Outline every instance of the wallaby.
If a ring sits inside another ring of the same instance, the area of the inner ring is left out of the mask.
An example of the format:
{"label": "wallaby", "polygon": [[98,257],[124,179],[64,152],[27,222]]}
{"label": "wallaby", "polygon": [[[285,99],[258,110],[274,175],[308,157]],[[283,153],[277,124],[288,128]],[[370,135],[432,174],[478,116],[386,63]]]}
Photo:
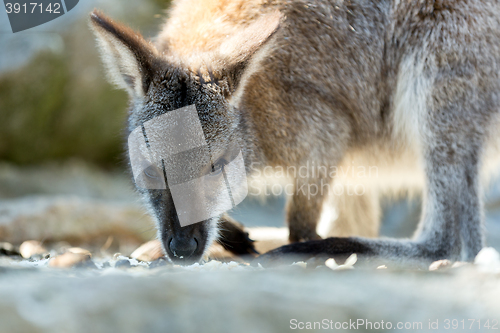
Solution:
{"label": "wallaby", "polygon": [[[306,165],[323,166],[323,171],[293,178],[294,192],[288,199],[286,215],[291,243],[258,257],[263,262],[279,261],[289,253],[306,258],[316,256],[340,257],[354,253],[366,258],[426,263],[441,259],[471,261],[484,245],[482,187],[499,166],[500,49],[500,2],[479,0],[178,0],[173,2],[169,18],[153,43],[96,11],[90,16],[111,80],[129,92],[131,99],[129,131],[154,117],[185,106],[195,104],[208,142],[214,155],[230,142],[238,142],[243,152],[248,174],[258,167],[298,167]],[[219,217],[181,228],[168,189],[142,191],[158,223],[159,236],[169,259],[185,262],[199,260],[218,234]],[[422,191],[422,213],[419,227],[413,239],[376,239],[380,215],[379,194],[415,189]],[[344,166],[376,166],[379,174],[366,180],[364,190],[354,195],[303,191],[343,182],[327,170]],[[316,230],[324,202],[333,196],[339,214],[332,229],[335,236],[357,236],[320,239]]]}

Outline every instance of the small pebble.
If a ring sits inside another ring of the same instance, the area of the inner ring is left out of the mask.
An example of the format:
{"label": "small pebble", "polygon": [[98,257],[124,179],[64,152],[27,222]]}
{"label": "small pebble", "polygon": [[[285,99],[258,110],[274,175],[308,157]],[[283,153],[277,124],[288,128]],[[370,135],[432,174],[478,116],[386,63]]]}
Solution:
{"label": "small pebble", "polygon": [[481,250],[477,255],[475,259],[474,264],[478,265],[487,266],[495,266],[500,264],[500,255],[494,248],[490,247],[486,247]]}
{"label": "small pebble", "polygon": [[291,265],[293,266],[297,266],[300,267],[304,269],[307,268],[307,263],[303,261],[298,261],[300,262],[295,262]]}
{"label": "small pebble", "polygon": [[135,259],[149,262],[154,261],[158,259],[164,255],[161,244],[160,240],[153,240],[143,244],[133,252],[130,256]]}
{"label": "small pebble", "polygon": [[78,247],[72,247],[68,249],[67,252],[71,252],[71,253],[87,255],[90,257],[92,257],[92,256],[91,252],[85,249]]}
{"label": "small pebble", "polygon": [[120,259],[122,260],[118,260],[115,264],[115,268],[130,268],[131,266],[130,261],[126,259]]}
{"label": "small pebble", "polygon": [[454,263],[453,262],[452,268],[459,268],[461,267],[471,265],[467,262],[458,261]]}
{"label": "small pebble", "polygon": [[19,256],[20,254],[14,247],[12,244],[5,242],[0,242],[0,255],[5,255],[9,256],[13,255],[15,256]]}
{"label": "small pebble", "polygon": [[339,265],[336,263],[335,259],[331,258],[325,261],[325,266],[333,270],[337,269]]}
{"label": "small pebble", "polygon": [[481,271],[485,272],[496,273],[500,273],[500,255],[494,248],[490,247],[486,247],[481,250],[477,255],[473,264],[478,267]]}
{"label": "small pebble", "polygon": [[429,271],[434,271],[442,269],[451,267],[451,261],[450,261],[446,259],[442,260],[434,261],[429,267]]}
{"label": "small pebble", "polygon": [[85,261],[80,262],[73,266],[76,268],[91,269],[98,269],[97,265],[90,259]]}
{"label": "small pebble", "polygon": [[358,254],[354,253],[347,258],[343,266],[354,266],[354,265],[357,261],[357,255]]}
{"label": "small pebble", "polygon": [[22,243],[20,247],[19,251],[22,257],[27,259],[35,255],[42,255],[48,252],[46,248],[42,246],[42,243],[38,241],[34,240],[30,240]]}
{"label": "small pebble", "polygon": [[338,265],[335,260],[331,258],[325,261],[325,266],[333,270],[340,270],[353,269],[354,264],[357,262],[357,256],[354,252],[352,255],[348,257],[343,265]]}
{"label": "small pebble", "polygon": [[83,262],[90,260],[90,256],[84,254],[80,254],[69,252],[67,252],[63,254],[55,257],[49,261],[49,267],[67,268],[72,267]]}
{"label": "small pebble", "polygon": [[163,257],[156,259],[149,264],[149,268],[152,269],[160,267],[163,267],[168,265],[168,261]]}

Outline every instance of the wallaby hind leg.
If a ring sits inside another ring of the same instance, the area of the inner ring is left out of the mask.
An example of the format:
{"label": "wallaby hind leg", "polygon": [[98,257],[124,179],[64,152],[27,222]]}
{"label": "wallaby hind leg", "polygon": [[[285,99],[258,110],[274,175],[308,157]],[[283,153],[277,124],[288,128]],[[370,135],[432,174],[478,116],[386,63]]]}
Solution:
{"label": "wallaby hind leg", "polygon": [[[496,87],[476,83],[488,74],[476,74],[475,80],[452,76],[456,73],[468,73],[466,69],[454,68],[454,72],[450,73],[445,70],[433,79],[428,78],[427,73],[421,71],[421,76],[412,84],[408,85],[409,90],[421,94],[413,97],[418,103],[414,109],[400,111],[406,112],[407,121],[413,121],[408,112],[418,119],[410,125],[415,126],[413,134],[420,151],[426,176],[422,216],[418,230],[413,240],[350,238],[331,238],[287,245],[267,253],[256,259],[264,264],[282,260],[284,254],[295,255],[294,260],[304,260],[312,256],[343,257],[347,254],[354,253],[366,258],[379,258],[407,263],[418,262],[426,264],[441,259],[472,261],[484,244],[482,220],[483,219],[479,180],[479,173],[482,155],[492,115],[498,110],[495,94],[490,91]],[[428,83],[427,89],[421,89]],[[431,64],[430,56],[427,61]]]}
{"label": "wallaby hind leg", "polygon": [[452,103],[443,101],[443,95],[436,94],[434,100],[440,107],[429,115],[429,120],[427,124],[430,136],[424,152],[428,187],[425,196],[423,211],[423,218],[415,236],[416,241],[424,246],[427,252],[435,258],[439,257],[448,259],[472,261],[484,245],[483,226],[483,209],[480,191],[479,171],[485,138],[484,130],[487,126],[487,118],[482,112],[488,110],[477,110],[477,105],[474,101],[473,97],[463,93],[463,99],[458,99]]}
{"label": "wallaby hind leg", "polygon": [[[426,154],[426,168],[428,185],[423,208],[423,218],[415,236],[415,240],[424,251],[423,255],[435,259],[467,260],[471,261],[483,246],[482,225],[482,207],[479,192],[479,181],[478,177],[480,146],[472,136],[469,143],[461,142],[459,138],[455,137],[454,142],[436,140],[430,144]],[[458,146],[462,146],[461,150],[453,149]],[[462,250],[464,255],[462,259]]]}
{"label": "wallaby hind leg", "polygon": [[296,177],[293,195],[288,198],[286,208],[286,217],[290,232],[289,239],[291,243],[312,240],[321,238],[316,232],[316,226],[319,221],[325,196],[328,194],[328,188],[331,180],[323,178]]}
{"label": "wallaby hind leg", "polygon": [[383,260],[409,263],[421,263],[425,265],[437,260],[443,259],[472,261],[483,245],[481,203],[479,194],[478,173],[480,140],[472,135],[468,144],[455,137],[455,142],[459,147],[465,144],[467,148],[460,150],[455,149],[456,145],[433,140],[425,149],[425,165],[427,176],[427,187],[424,197],[423,214],[418,231],[414,240],[374,239],[355,237],[344,238],[336,237],[286,245],[263,255],[255,260],[265,265],[308,259],[315,256],[331,257],[344,259],[349,254],[356,253],[363,258],[378,258]]}

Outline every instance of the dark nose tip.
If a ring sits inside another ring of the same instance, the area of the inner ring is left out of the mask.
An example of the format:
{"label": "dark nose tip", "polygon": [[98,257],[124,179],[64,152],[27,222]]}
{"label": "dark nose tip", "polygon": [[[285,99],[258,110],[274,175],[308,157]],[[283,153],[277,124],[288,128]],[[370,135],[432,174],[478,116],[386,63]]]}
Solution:
{"label": "dark nose tip", "polygon": [[190,238],[180,239],[172,238],[169,244],[170,250],[175,257],[182,259],[186,259],[190,257],[196,250],[198,246],[198,241],[194,238]]}

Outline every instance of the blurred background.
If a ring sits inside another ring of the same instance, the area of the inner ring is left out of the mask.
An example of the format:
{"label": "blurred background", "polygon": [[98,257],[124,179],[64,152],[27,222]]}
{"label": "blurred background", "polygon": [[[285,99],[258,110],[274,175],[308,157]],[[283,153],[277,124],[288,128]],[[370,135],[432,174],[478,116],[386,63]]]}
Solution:
{"label": "blurred background", "polygon": [[[47,243],[63,242],[75,246],[85,243],[111,251],[119,251],[127,255],[140,244],[154,238],[155,230],[133,190],[126,167],[123,130],[126,118],[127,98],[126,93],[115,89],[107,83],[92,35],[87,25],[88,13],[96,6],[115,19],[125,22],[147,37],[154,37],[166,16],[164,12],[170,2],[165,0],[82,0],[74,9],[56,20],[31,29],[13,34],[4,9],[0,10],[0,242],[5,241],[17,245],[26,240],[36,240]],[[284,197],[269,197],[265,202],[249,196],[242,204],[234,209],[231,215],[247,226],[284,226]],[[402,237],[410,236],[419,217],[420,205],[419,197],[411,200],[387,200],[383,202],[384,220],[382,226],[382,235]],[[496,182],[487,192],[487,218],[488,244],[500,250],[500,183]]]}

